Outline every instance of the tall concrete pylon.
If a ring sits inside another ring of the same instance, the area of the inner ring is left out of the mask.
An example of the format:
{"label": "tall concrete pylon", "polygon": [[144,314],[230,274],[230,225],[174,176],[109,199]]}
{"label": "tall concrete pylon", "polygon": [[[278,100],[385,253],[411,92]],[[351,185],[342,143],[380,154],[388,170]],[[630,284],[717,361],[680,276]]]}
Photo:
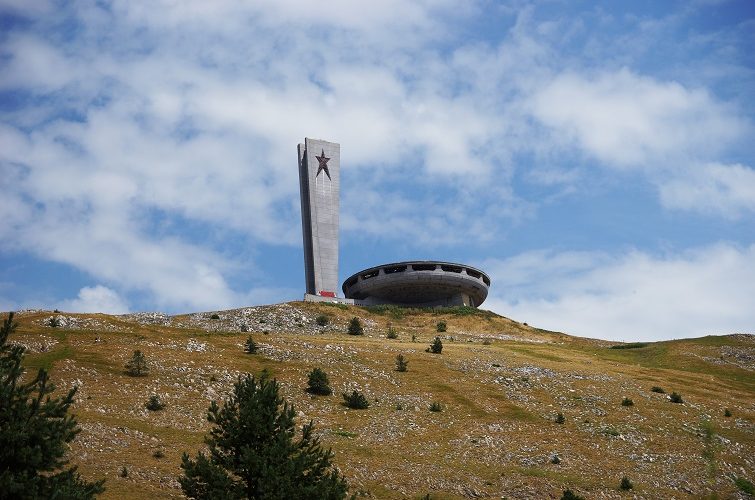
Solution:
{"label": "tall concrete pylon", "polygon": [[298,157],[303,237],[306,289],[307,294],[334,298],[339,287],[338,277],[339,255],[339,199],[340,177],[340,144],[316,139],[305,138],[304,144],[298,144]]}

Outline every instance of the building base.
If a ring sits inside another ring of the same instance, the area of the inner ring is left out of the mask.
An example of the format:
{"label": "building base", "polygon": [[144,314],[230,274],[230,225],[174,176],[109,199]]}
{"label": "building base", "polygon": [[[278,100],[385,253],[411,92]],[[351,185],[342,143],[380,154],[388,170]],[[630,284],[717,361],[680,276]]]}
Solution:
{"label": "building base", "polygon": [[339,303],[349,305],[355,305],[355,300],[346,298],[335,297],[331,297],[316,295],[305,293],[304,296],[304,302],[320,302]]}

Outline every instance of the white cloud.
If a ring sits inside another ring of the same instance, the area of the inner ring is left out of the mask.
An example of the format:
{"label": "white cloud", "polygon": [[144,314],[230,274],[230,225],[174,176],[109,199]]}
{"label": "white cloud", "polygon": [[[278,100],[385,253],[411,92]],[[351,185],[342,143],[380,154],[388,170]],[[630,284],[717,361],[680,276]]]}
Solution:
{"label": "white cloud", "polygon": [[492,260],[482,264],[492,279],[492,294],[483,306],[506,316],[540,327],[582,336],[627,341],[655,340],[740,332],[755,333],[755,312],[752,301],[755,296],[755,245],[745,248],[721,244],[689,251],[678,255],[659,257],[637,251],[614,256],[603,253],[538,251],[530,252],[505,260]]}
{"label": "white cloud", "polygon": [[581,148],[609,166],[656,169],[662,167],[677,166],[668,164],[691,157],[710,158],[743,133],[745,126],[730,109],[715,100],[704,89],[689,89],[676,82],[664,82],[636,74],[625,68],[614,72],[604,72],[593,78],[571,72],[560,74],[538,91],[532,101],[532,111],[535,117],[557,132],[557,138],[565,142],[577,141]]}
{"label": "white cloud", "polygon": [[125,300],[115,291],[102,285],[97,285],[93,287],[85,287],[80,290],[77,298],[65,301],[60,304],[59,308],[65,311],[71,312],[94,313],[117,314],[124,314],[129,312],[129,308]]}
{"label": "white cloud", "polygon": [[729,217],[737,217],[745,213],[755,212],[755,170],[740,164],[727,165],[716,163],[712,163],[695,167],[691,167],[687,175],[674,178],[660,186],[661,201],[667,208],[687,210]]}

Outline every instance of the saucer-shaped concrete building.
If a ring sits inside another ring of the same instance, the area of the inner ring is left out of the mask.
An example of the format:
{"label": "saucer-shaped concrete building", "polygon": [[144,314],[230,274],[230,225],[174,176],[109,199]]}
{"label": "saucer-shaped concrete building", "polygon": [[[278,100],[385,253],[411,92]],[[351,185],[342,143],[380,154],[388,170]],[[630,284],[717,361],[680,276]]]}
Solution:
{"label": "saucer-shaped concrete building", "polygon": [[368,268],[353,275],[344,282],[342,288],[346,298],[353,299],[356,303],[366,305],[392,304],[408,307],[466,306],[477,307],[486,299],[491,280],[483,271],[467,265],[436,261],[407,261]]}

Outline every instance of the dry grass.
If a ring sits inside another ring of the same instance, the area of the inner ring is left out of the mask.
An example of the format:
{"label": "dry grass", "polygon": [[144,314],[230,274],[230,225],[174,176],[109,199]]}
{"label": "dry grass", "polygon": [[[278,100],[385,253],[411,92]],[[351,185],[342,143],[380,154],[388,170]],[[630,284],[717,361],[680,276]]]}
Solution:
{"label": "dry grass", "polygon": [[[105,498],[169,498],[182,496],[176,481],[182,452],[195,453],[202,445],[209,401],[225,397],[239,373],[269,370],[280,381],[284,395],[296,405],[301,423],[312,419],[324,443],[335,451],[335,462],[348,479],[352,490],[380,498],[419,498],[430,492],[433,498],[558,498],[566,487],[587,497],[620,498],[619,481],[625,475],[636,485],[632,493],[650,498],[672,498],[715,493],[727,498],[736,495],[732,477],[755,478],[755,339],[751,336],[733,336],[658,343],[637,349],[608,349],[609,343],[540,330],[488,313],[458,314],[293,303],[286,309],[254,308],[253,326],[270,333],[251,332],[261,351],[253,356],[242,352],[247,336],[233,326],[234,312],[220,312],[221,320],[176,317],[169,326],[146,325],[107,315],[65,315],[89,324],[81,329],[50,328],[42,323],[53,313],[22,313],[14,340],[36,350],[27,356],[27,367],[48,367],[60,390],[79,385],[75,410],[82,431],[72,446],[71,459],[88,479],[107,477]],[[316,366],[326,371],[335,394],[325,397],[306,394],[307,374]],[[135,349],[141,349],[151,364],[149,376],[137,378],[127,376],[123,367]],[[371,402],[368,410],[349,410],[342,405],[341,392],[359,389]],[[425,353],[442,318],[448,325],[442,355]],[[366,327],[364,337],[346,335],[346,324],[357,315]],[[685,404],[670,404],[667,395],[649,391],[655,385],[683,394]],[[144,407],[151,394],[159,394],[166,408],[152,413]],[[400,353],[410,362],[407,373],[395,372],[395,356]],[[315,318],[324,313],[331,319],[327,327],[315,327]],[[385,339],[388,322],[400,333],[397,340]],[[715,436],[702,431],[701,422],[710,420]],[[444,411],[429,412],[429,404],[437,400]],[[553,421],[558,411],[567,419],[562,426]],[[623,397],[632,398],[635,406],[621,407]],[[715,468],[710,466],[712,442],[715,446]],[[730,408],[734,417],[723,418],[723,408]],[[549,463],[554,452],[560,457],[560,464]],[[128,478],[120,478],[121,468],[128,468]]]}

